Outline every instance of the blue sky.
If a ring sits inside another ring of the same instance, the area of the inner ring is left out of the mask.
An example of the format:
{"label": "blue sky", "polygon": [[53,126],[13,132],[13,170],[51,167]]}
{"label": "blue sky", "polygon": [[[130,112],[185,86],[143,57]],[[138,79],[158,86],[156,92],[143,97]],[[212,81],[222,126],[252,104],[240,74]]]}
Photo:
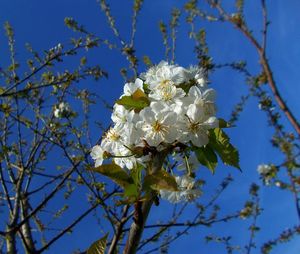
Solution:
{"label": "blue sky", "polygon": [[[73,34],[63,25],[64,17],[73,17],[90,31],[104,38],[115,40],[98,5],[95,0],[58,0],[44,1],[0,0],[0,25],[9,20],[15,30],[19,62],[25,66],[26,56],[24,45],[27,41],[38,51],[51,48],[61,42],[66,43]],[[265,114],[259,110],[257,100],[253,97],[249,101],[236,126],[228,131],[234,144],[240,151],[242,174],[232,168],[221,165],[213,177],[205,168],[199,171],[200,176],[207,180],[204,199],[209,197],[222,178],[230,172],[236,179],[220,200],[225,212],[234,211],[242,206],[247,197],[249,186],[253,181],[259,181],[256,169],[258,164],[271,162],[275,164],[282,162],[282,156],[273,149],[269,142],[273,131],[268,127]],[[280,91],[295,115],[300,120],[299,102],[300,88],[299,84],[300,76],[299,68],[300,64],[300,27],[300,2],[295,0],[287,1],[272,0],[268,2],[271,23],[269,32],[267,53]],[[164,59],[164,50],[158,27],[159,20],[169,22],[169,14],[173,6],[182,7],[184,0],[146,1],[138,20],[136,40],[137,56],[148,55],[155,64]],[[198,22],[197,28],[206,28],[210,52],[216,63],[223,63],[235,60],[246,60],[252,73],[258,73],[258,57],[252,46],[235,30],[226,24]],[[272,187],[261,187],[261,198],[264,211],[259,220],[259,225],[262,229],[257,238],[259,243],[277,236],[284,229],[297,223],[292,196]],[[228,223],[209,229],[200,228],[194,229],[190,235],[184,237],[171,247],[170,253],[183,253],[188,245],[189,253],[221,253],[219,246],[203,243],[201,236],[211,232],[234,236],[237,244],[245,245],[249,234],[247,228],[249,221],[242,223]],[[217,104],[220,117],[228,119],[234,105],[238,102],[241,95],[247,94],[248,89],[242,76],[228,69],[223,69],[211,75],[211,86],[216,89],[218,96]],[[100,80],[96,88],[108,101],[112,102],[119,97],[124,84],[118,70],[126,64],[125,58],[118,53],[100,49],[89,55],[92,63],[98,63],[111,74],[108,80]],[[48,253],[67,253],[77,248],[84,249],[93,241],[101,236],[91,220],[85,220],[73,234],[58,242]],[[197,63],[193,51],[193,43],[187,37],[188,27],[183,22],[179,29],[176,56],[176,62],[184,67]],[[125,39],[129,38],[132,2],[127,0],[121,1],[113,0],[109,2],[121,34]],[[246,7],[246,18],[255,35],[259,36],[262,22],[258,0],[248,0]],[[295,240],[278,248],[272,253],[281,253],[296,254],[300,252],[300,242]],[[8,62],[7,46],[3,29],[0,35],[1,68]],[[161,207],[155,207],[150,219],[154,221],[165,215],[165,209],[172,210],[168,204],[163,203]],[[93,118],[108,123],[110,112],[101,110],[94,110]],[[101,136],[100,130],[93,129],[94,142]],[[196,211],[191,207],[188,211],[187,218]],[[141,65],[138,71],[143,71],[145,66]],[[230,6],[233,1],[223,1]],[[95,85],[86,83],[88,87]]]}

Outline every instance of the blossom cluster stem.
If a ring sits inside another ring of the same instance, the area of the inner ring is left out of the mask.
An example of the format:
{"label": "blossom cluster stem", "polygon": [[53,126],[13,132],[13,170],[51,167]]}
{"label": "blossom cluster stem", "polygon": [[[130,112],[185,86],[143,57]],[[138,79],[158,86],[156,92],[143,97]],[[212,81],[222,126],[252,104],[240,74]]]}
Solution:
{"label": "blossom cluster stem", "polygon": [[[141,204],[141,207],[138,205],[135,206],[135,213],[137,216],[131,225],[126,244],[123,254],[135,254],[142,236],[145,225],[155,197],[157,194],[153,191],[151,194],[150,198],[145,201]],[[164,161],[167,155],[167,151],[163,151],[154,155],[150,164],[150,166],[148,169],[148,174],[152,174],[160,170],[161,170]]]}

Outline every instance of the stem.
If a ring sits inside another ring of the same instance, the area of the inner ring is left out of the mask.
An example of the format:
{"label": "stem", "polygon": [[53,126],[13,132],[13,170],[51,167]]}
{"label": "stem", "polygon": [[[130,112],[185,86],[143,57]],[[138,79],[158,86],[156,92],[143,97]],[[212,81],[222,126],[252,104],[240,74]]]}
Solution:
{"label": "stem", "polygon": [[109,249],[108,254],[114,254],[116,250],[118,243],[121,237],[123,232],[123,228],[125,224],[128,220],[129,217],[127,215],[129,209],[129,205],[126,205],[123,210],[123,213],[122,218],[119,223],[117,227],[116,232],[113,238]]}
{"label": "stem", "polygon": [[[15,254],[17,253],[16,246],[16,242],[15,233],[13,232],[9,232],[11,233],[7,233],[6,238],[6,246],[7,254]],[[7,231],[10,231],[10,229],[11,228],[7,227]]]}
{"label": "stem", "polygon": [[[137,250],[138,246],[140,242],[145,225],[148,216],[154,200],[156,193],[152,192],[149,199],[143,202],[144,203],[138,202],[136,203],[135,210],[135,214],[137,215],[134,221],[131,225],[128,237],[125,248],[123,252],[123,254],[135,254]],[[152,157],[152,164],[151,164],[149,169],[150,169],[148,173],[152,174],[160,170],[161,170],[164,161],[167,155],[167,151],[166,150],[156,154]]]}
{"label": "stem", "polygon": [[288,169],[287,171],[288,173],[289,179],[290,177],[291,191],[292,191],[295,202],[296,209],[298,217],[299,221],[300,219],[300,211],[299,200],[298,193],[295,182],[295,178],[293,174],[292,175],[292,171]]}

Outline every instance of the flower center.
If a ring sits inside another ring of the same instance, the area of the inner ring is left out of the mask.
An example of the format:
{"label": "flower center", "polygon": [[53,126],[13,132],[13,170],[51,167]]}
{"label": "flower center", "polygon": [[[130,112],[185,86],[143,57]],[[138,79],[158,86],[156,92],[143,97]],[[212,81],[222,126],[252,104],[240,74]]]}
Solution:
{"label": "flower center", "polygon": [[176,88],[174,84],[175,83],[170,80],[166,80],[162,81],[158,87],[158,88],[160,91],[159,92],[163,100],[167,101],[171,99],[175,96],[176,92]]}
{"label": "flower center", "polygon": [[201,124],[197,123],[190,122],[189,125],[189,130],[194,133],[198,132],[199,128],[200,130],[200,125]]}
{"label": "flower center", "polygon": [[111,141],[116,141],[120,139],[120,135],[115,131],[111,129],[107,132],[107,133],[106,135],[108,139],[113,140]]}
{"label": "flower center", "polygon": [[157,120],[152,124],[152,128],[154,132],[166,132],[166,126],[165,126],[158,121]]}

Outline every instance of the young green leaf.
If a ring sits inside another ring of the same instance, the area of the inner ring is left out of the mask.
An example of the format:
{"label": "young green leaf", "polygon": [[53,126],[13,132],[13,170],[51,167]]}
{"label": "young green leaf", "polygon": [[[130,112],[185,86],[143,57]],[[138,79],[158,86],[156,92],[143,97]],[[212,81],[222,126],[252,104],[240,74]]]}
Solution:
{"label": "young green leaf", "polygon": [[130,175],[133,180],[134,183],[139,186],[141,184],[141,180],[143,167],[141,164],[137,164],[135,167],[130,170]]}
{"label": "young green leaf", "polygon": [[139,111],[146,107],[150,105],[150,102],[148,98],[144,92],[142,90],[138,89],[130,96],[124,96],[120,98],[120,99],[116,101],[117,104],[122,105],[128,110],[135,110]]}
{"label": "young green leaf", "polygon": [[196,155],[198,160],[201,164],[205,166],[214,174],[216,166],[217,166],[218,159],[217,156],[212,148],[208,146],[204,146],[206,147],[202,147],[198,148],[194,151]]}
{"label": "young green leaf", "polygon": [[86,253],[89,254],[104,254],[105,252],[107,242],[108,232],[105,236],[98,240],[93,243],[88,249]]}
{"label": "young green leaf", "polygon": [[230,140],[228,136],[219,128],[215,128],[215,129],[210,131],[209,139],[210,139],[209,145],[219,156],[223,162],[224,164],[232,166],[237,168],[240,169],[239,162],[239,154],[237,150],[230,142]]}
{"label": "young green leaf", "polygon": [[144,100],[148,100],[148,98],[146,94],[140,89],[137,89],[132,95],[131,97],[135,100],[139,100],[143,99]]}
{"label": "young green leaf", "polygon": [[134,182],[132,178],[128,175],[126,171],[125,171],[119,166],[113,163],[111,164],[105,164],[95,168],[91,169],[92,170],[96,172],[100,173],[108,177],[118,184],[119,185],[124,188],[128,185],[133,183]]}
{"label": "young green leaf", "polygon": [[148,189],[150,188],[154,190],[164,190],[177,191],[178,189],[178,187],[175,178],[168,173],[164,170],[159,170],[159,171],[153,174],[145,176],[144,181],[144,189]]}
{"label": "young green leaf", "polygon": [[137,198],[139,194],[138,186],[135,184],[128,184],[130,185],[126,185],[126,187],[124,189],[124,196],[131,198]]}

